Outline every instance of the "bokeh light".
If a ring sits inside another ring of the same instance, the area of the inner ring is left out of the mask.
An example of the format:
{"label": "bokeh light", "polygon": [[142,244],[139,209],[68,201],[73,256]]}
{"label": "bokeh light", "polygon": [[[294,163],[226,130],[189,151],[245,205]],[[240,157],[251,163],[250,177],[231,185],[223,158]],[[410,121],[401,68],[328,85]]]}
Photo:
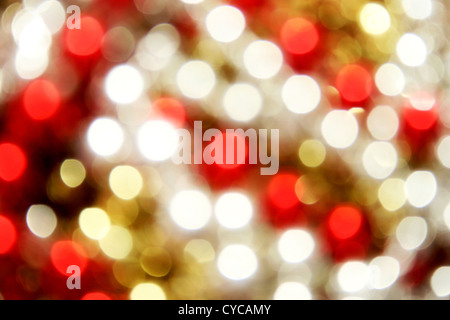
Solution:
{"label": "bokeh light", "polygon": [[54,211],[49,207],[45,205],[33,205],[27,210],[26,220],[28,227],[33,234],[40,238],[47,238],[52,235],[55,230],[57,226],[57,217]]}
{"label": "bokeh light", "polygon": [[176,194],[170,203],[170,214],[175,223],[183,229],[192,230],[197,230],[203,228],[210,220],[212,213],[212,206],[207,196],[202,192],[198,190],[185,190]]}
{"label": "bokeh light", "polygon": [[257,271],[258,265],[258,261],[256,256],[254,252],[248,247],[240,244],[230,245],[224,248],[219,254],[217,261],[217,265],[219,270],[222,275],[231,280],[239,281],[244,280],[250,277]]}
{"label": "bokeh light", "polygon": [[10,220],[6,217],[2,215],[0,217],[0,254],[4,254],[8,252],[15,243],[16,242],[17,234],[16,229]]}
{"label": "bokeh light", "polygon": [[20,147],[14,144],[8,143],[2,143],[0,146],[0,154],[2,155],[0,158],[0,178],[5,181],[10,182],[15,180],[19,178],[24,172],[27,166],[27,159],[24,153]]}
{"label": "bokeh light", "polygon": [[311,235],[307,232],[303,230],[297,229],[293,229],[285,232],[280,238],[278,244],[278,251],[280,255],[286,262],[291,263],[298,263],[303,261],[307,259],[312,253],[315,247],[315,242]]}
{"label": "bokeh light", "polygon": [[293,54],[305,54],[315,49],[319,42],[319,34],[317,28],[309,20],[302,18],[293,18],[285,22],[281,30],[280,38],[283,45],[287,51]]}

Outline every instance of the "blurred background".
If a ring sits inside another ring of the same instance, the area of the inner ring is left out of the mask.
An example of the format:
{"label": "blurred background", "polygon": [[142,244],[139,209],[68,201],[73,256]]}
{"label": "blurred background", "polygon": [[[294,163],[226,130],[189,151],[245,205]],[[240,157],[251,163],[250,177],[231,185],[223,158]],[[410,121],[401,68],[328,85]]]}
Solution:
{"label": "blurred background", "polygon": [[[450,294],[450,113],[448,84],[450,80],[449,8],[446,0],[401,0],[369,1],[305,0],[299,1],[253,0],[87,0],[67,1],[45,0],[4,1],[0,5],[0,298],[6,299],[447,299]],[[202,121],[204,130],[218,128],[226,139],[226,129],[279,129],[280,148],[271,152],[280,159],[280,171],[274,176],[261,176],[260,165],[175,165],[170,157],[177,151],[176,130],[183,127],[193,133],[194,121]],[[82,290],[69,290],[66,285],[69,265],[80,266]],[[75,30],[78,6],[80,28]]]}

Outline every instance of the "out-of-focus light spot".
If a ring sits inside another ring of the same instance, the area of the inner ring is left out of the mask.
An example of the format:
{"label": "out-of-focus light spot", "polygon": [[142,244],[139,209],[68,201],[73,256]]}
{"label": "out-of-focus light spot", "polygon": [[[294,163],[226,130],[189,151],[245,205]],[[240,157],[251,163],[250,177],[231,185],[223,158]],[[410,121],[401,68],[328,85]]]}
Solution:
{"label": "out-of-focus light spot", "polygon": [[343,264],[340,268],[337,275],[337,280],[340,287],[344,292],[357,292],[365,288],[369,279],[369,267],[365,263],[357,261],[350,261]]}
{"label": "out-of-focus light spot", "polygon": [[111,300],[111,299],[107,294],[100,292],[91,292],[84,295],[81,300],[90,300],[94,301],[107,300]]}
{"label": "out-of-focus light spot", "polygon": [[187,4],[197,4],[203,2],[203,0],[180,0],[183,2]]}
{"label": "out-of-focus light spot", "polygon": [[87,136],[87,140],[90,147],[93,152],[101,156],[110,156],[118,152],[122,146],[124,141],[124,135],[123,131],[121,127],[115,120],[108,118],[99,118],[94,121],[90,126],[88,130]]}
{"label": "out-of-focus light spot", "polygon": [[363,154],[362,160],[364,168],[368,174],[372,177],[376,179],[384,179],[393,173],[397,165],[398,159],[397,151],[391,143],[387,142],[373,142],[368,145]]}
{"label": "out-of-focus light spot", "polygon": [[73,159],[68,159],[63,162],[60,168],[60,175],[62,180],[68,187],[72,188],[76,188],[82,184],[86,177],[86,169],[80,161]]}
{"label": "out-of-focus light spot", "polygon": [[258,40],[251,43],[246,49],[244,53],[244,63],[245,67],[250,74],[254,77],[260,79],[267,79],[271,78],[277,74],[280,70],[282,66],[283,62],[283,56],[281,50],[273,43],[269,41],[262,40]]}
{"label": "out-of-focus light spot", "polygon": [[92,17],[88,16],[83,16],[80,21],[81,27],[80,29],[67,29],[65,39],[65,43],[68,51],[75,55],[80,56],[89,56],[94,54],[100,50],[102,41],[104,35],[104,31],[102,26],[98,20]]}
{"label": "out-of-focus light spot", "polygon": [[95,240],[99,240],[105,237],[108,233],[111,225],[110,220],[106,212],[101,209],[97,208],[88,208],[83,210],[80,214],[79,219],[79,224],[82,231],[87,237]]}
{"label": "out-of-focus light spot", "polygon": [[282,91],[282,97],[283,101],[289,110],[294,113],[301,114],[305,114],[310,112],[316,109],[319,104],[321,100],[321,91],[319,86],[316,81],[312,78],[308,76],[302,75],[297,75],[289,78],[284,85]]}
{"label": "out-of-focus light spot", "polygon": [[407,33],[402,36],[399,40],[396,47],[396,51],[397,55],[401,62],[407,66],[416,67],[422,65],[426,60],[428,54],[426,45],[422,38],[415,34],[411,33]]}
{"label": "out-of-focus light spot", "polygon": [[241,228],[247,225],[251,219],[253,215],[253,206],[251,202],[247,196],[241,193],[237,192],[230,192],[222,195],[217,201],[214,210],[217,219],[220,224],[226,228],[235,229]]}
{"label": "out-of-focus light spot", "polygon": [[328,144],[334,148],[343,149],[350,147],[356,140],[358,136],[359,130],[359,126],[356,118],[352,112],[343,110],[333,110],[326,115],[322,122],[321,129],[322,135]]}
{"label": "out-of-focus light spot", "polygon": [[370,263],[369,266],[369,284],[372,288],[381,290],[389,287],[398,279],[400,272],[400,266],[399,262],[395,259],[391,257],[387,256],[382,256],[374,258]]}
{"label": "out-of-focus light spot", "polygon": [[131,251],[133,247],[133,239],[129,231],[123,227],[117,226],[111,226],[107,234],[99,241],[100,247],[105,254],[111,258],[118,260],[126,258]]}
{"label": "out-of-focus light spot", "polygon": [[297,229],[293,229],[287,231],[283,233],[278,242],[278,251],[283,260],[289,263],[298,263],[304,261],[310,257],[314,250],[315,246],[314,240],[311,235],[307,232],[303,230]]}
{"label": "out-of-focus light spot", "polygon": [[142,253],[140,257],[140,263],[143,270],[148,274],[153,277],[163,277],[167,275],[170,271],[173,265],[172,258],[168,251],[161,247],[150,246],[145,249]]}
{"label": "out-of-focus light spot", "polygon": [[288,209],[293,207],[299,203],[299,200],[296,194],[296,184],[299,177],[292,173],[281,173],[273,177],[270,182],[267,189],[268,197],[271,202],[277,207],[281,209]]}
{"label": "out-of-focus light spot", "polygon": [[182,66],[179,70],[177,74],[176,80],[179,88],[183,95],[189,98],[194,99],[200,99],[205,97],[210,94],[214,87],[216,83],[216,76],[213,70],[210,65],[205,62],[201,61],[189,61]]}
{"label": "out-of-focus light spot", "polygon": [[0,146],[0,155],[1,153],[0,162],[0,179],[9,182],[16,180],[23,174],[27,166],[27,159],[24,153],[21,148],[14,144],[8,143],[2,143]]}
{"label": "out-of-focus light spot", "polygon": [[293,54],[305,54],[313,51],[316,47],[319,41],[319,34],[316,27],[309,20],[302,18],[293,18],[285,22],[281,30],[280,38],[283,45],[285,49],[289,52]]}
{"label": "out-of-focus light spot", "polygon": [[37,11],[42,18],[50,32],[55,35],[64,25],[66,21],[66,13],[64,8],[60,2],[53,0],[49,0],[51,1],[46,1],[41,4],[37,9]]}
{"label": "out-of-focus light spot", "polygon": [[388,179],[383,182],[378,191],[378,197],[380,202],[385,209],[389,211],[395,211],[399,209],[406,203],[407,199],[405,189],[405,182],[400,179]]}
{"label": "out-of-focus light spot", "polygon": [[328,219],[328,226],[331,232],[335,238],[342,240],[348,239],[352,237],[357,234],[360,229],[362,225],[362,215],[361,211],[357,208],[353,206],[347,205],[342,205],[334,208],[331,213]]}
{"label": "out-of-focus light spot", "polygon": [[237,121],[246,122],[251,120],[257,116],[261,110],[263,101],[261,94],[257,88],[252,85],[248,84],[235,84],[230,87],[225,94],[223,100],[223,104],[226,112],[230,118]]}
{"label": "out-of-focus light spot", "polygon": [[159,286],[153,283],[142,283],[140,284],[139,284],[133,288],[130,294],[130,299],[133,300],[166,300],[166,295],[162,288]]}
{"label": "out-of-focus light spot", "polygon": [[208,31],[212,38],[218,41],[227,43],[238,39],[241,35],[245,28],[246,22],[244,16],[240,10],[231,6],[225,5],[217,7],[209,12],[206,18],[206,26]]}
{"label": "out-of-focus light spot", "polygon": [[155,119],[160,119],[165,120],[169,122],[176,128],[182,128],[186,120],[186,113],[184,105],[178,100],[173,98],[167,97],[161,97],[154,101],[152,105],[151,117]]}
{"label": "out-of-focus light spot", "polygon": [[176,28],[172,25],[167,23],[163,23],[153,27],[146,37],[144,38],[144,42],[145,48],[148,53],[155,57],[162,58],[167,58],[175,54],[180,44],[180,36]]}
{"label": "out-of-focus light spot", "polygon": [[428,231],[428,227],[427,223],[423,218],[419,217],[405,217],[399,224],[396,230],[396,237],[401,246],[406,250],[413,250],[419,248],[425,240],[427,236]]}
{"label": "out-of-focus light spot", "polygon": [[10,220],[4,216],[0,216],[0,254],[4,254],[8,252],[12,247],[16,241],[17,232],[14,226]]}
{"label": "out-of-focus light spot", "polygon": [[347,65],[340,70],[337,76],[336,81],[336,86],[344,100],[354,103],[361,102],[367,99],[371,94],[373,90],[373,80],[371,74],[363,67],[359,65]]}
{"label": "out-of-focus light spot", "polygon": [[35,11],[29,10],[25,10],[16,15],[12,23],[12,33],[21,53],[28,57],[38,56],[48,51],[52,43],[52,36],[50,31],[41,17]]}
{"label": "out-of-focus light spot", "polygon": [[24,107],[27,113],[32,119],[37,120],[45,120],[51,117],[56,113],[60,106],[61,102],[61,97],[59,91],[53,83],[49,81],[40,79],[35,81],[31,82],[25,90],[23,97],[23,101]]}
{"label": "out-of-focus light spot", "polygon": [[274,300],[311,300],[312,298],[310,290],[304,285],[298,282],[285,282],[280,284],[276,290],[274,296]]}
{"label": "out-of-focus light spot", "polygon": [[408,16],[412,19],[418,20],[422,20],[428,18],[432,14],[433,8],[432,1],[430,0],[402,0],[402,5],[403,9]]}
{"label": "out-of-focus light spot", "polygon": [[107,96],[113,101],[117,103],[124,104],[129,104],[134,102],[140,97],[144,90],[144,80],[141,74],[135,67],[128,65],[121,65],[112,69],[109,73],[106,78],[105,84],[105,88]]}
{"label": "out-of-focus light spot", "polygon": [[362,9],[359,16],[359,20],[364,30],[368,33],[372,35],[379,35],[384,33],[390,29],[391,23],[391,19],[388,11],[381,5],[377,3],[367,3]]}
{"label": "out-of-focus light spot", "polygon": [[392,107],[388,106],[376,106],[370,113],[367,119],[367,126],[369,131],[374,138],[380,140],[389,140],[393,138],[397,133],[399,128],[399,122],[398,115]]}
{"label": "out-of-focus light spot", "polygon": [[444,214],[443,215],[444,221],[448,228],[449,230],[450,228],[450,202],[444,210]]}
{"label": "out-of-focus light spot", "polygon": [[319,166],[325,161],[326,155],[326,149],[324,145],[320,141],[316,140],[305,140],[302,144],[299,150],[299,157],[303,164],[308,167],[314,168]]}
{"label": "out-of-focus light spot", "polygon": [[204,263],[212,261],[215,259],[215,252],[213,247],[209,241],[201,239],[195,239],[188,242],[184,249],[184,253],[189,255],[193,257],[200,263]]}
{"label": "out-of-focus light spot", "polygon": [[184,190],[175,195],[171,202],[169,211],[172,218],[177,225],[184,229],[191,230],[197,230],[203,228],[210,220],[212,213],[212,206],[207,196],[203,192],[196,190]]}
{"label": "out-of-focus light spot", "polygon": [[15,58],[15,68],[18,75],[23,79],[28,80],[37,78],[43,74],[46,70],[48,66],[49,62],[48,54],[46,52],[38,54],[31,56],[24,55],[21,51],[17,51]]}
{"label": "out-of-focus light spot", "polygon": [[133,167],[129,166],[116,166],[111,172],[109,178],[109,184],[111,189],[116,196],[120,198],[125,200],[129,200],[135,198],[139,194],[142,189],[143,185],[143,179],[139,171]]}
{"label": "out-of-focus light spot", "polygon": [[252,276],[256,271],[258,267],[258,261],[256,256],[252,249],[244,245],[230,245],[224,248],[220,253],[217,260],[217,265],[218,269],[222,275],[229,279],[238,281],[246,279]]}
{"label": "out-of-focus light spot", "polygon": [[179,137],[175,128],[169,122],[161,120],[152,120],[147,122],[139,129],[137,141],[140,152],[149,160],[158,162],[167,160],[174,154],[177,149],[179,142]]}
{"label": "out-of-focus light spot", "polygon": [[407,177],[405,188],[408,201],[413,206],[417,208],[422,208],[428,206],[432,202],[436,195],[437,191],[437,182],[435,177],[433,173],[428,171],[415,171]]}
{"label": "out-of-focus light spot", "polygon": [[132,54],[135,48],[135,39],[131,31],[127,28],[123,26],[119,26],[111,29],[106,33],[102,42],[102,53],[104,57],[108,60],[112,62],[122,62],[128,60]]}
{"label": "out-of-focus light spot", "polygon": [[83,247],[77,243],[72,241],[59,241],[53,244],[50,255],[51,259],[53,265],[59,273],[65,276],[67,275],[67,267],[74,265],[79,267],[82,273],[86,267],[88,263],[87,255]]}
{"label": "out-of-focus light spot", "polygon": [[450,295],[450,267],[446,266],[437,269],[433,274],[430,281],[431,285],[431,287],[436,296],[441,297],[445,297],[449,295]]}
{"label": "out-of-focus light spot", "polygon": [[434,97],[427,93],[423,92],[413,94],[403,108],[405,121],[413,128],[417,130],[427,130],[433,127],[438,120],[439,115],[437,106]]}
{"label": "out-of-focus light spot", "polygon": [[52,235],[57,225],[57,219],[56,215],[53,210],[49,207],[45,205],[33,205],[27,210],[26,220],[28,227],[33,234],[40,238],[47,238]]}
{"label": "out-of-focus light spot", "polygon": [[382,94],[389,96],[395,96],[400,95],[403,91],[405,87],[406,81],[405,76],[403,72],[397,65],[390,63],[386,63],[381,66],[377,71],[375,77],[375,82],[377,87]]}

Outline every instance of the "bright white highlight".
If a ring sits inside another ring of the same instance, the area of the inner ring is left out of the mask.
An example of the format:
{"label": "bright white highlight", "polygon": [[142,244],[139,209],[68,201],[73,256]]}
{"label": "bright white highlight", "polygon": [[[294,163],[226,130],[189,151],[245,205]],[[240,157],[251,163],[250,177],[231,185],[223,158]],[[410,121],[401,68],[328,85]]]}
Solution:
{"label": "bright white highlight", "polygon": [[416,171],[411,174],[407,179],[405,184],[407,199],[411,205],[417,208],[422,208],[428,206],[434,199],[436,195],[437,191],[437,182],[435,177],[432,172],[426,171]]}
{"label": "bright white highlight", "polygon": [[223,99],[224,108],[229,117],[237,121],[246,122],[251,120],[257,116],[261,110],[263,101],[260,93],[258,89],[252,85],[248,84],[235,84],[228,89]]}
{"label": "bright white highlight", "polygon": [[396,237],[401,246],[406,250],[412,250],[416,249],[422,245],[426,238],[428,231],[428,227],[426,222],[423,218],[419,217],[406,217],[401,221],[396,230]]}
{"label": "bright white highlight", "polygon": [[114,68],[110,71],[106,78],[105,85],[106,94],[113,102],[121,104],[129,104],[135,102],[140,97],[144,90],[144,80],[141,74],[135,67],[127,65],[122,65]]}
{"label": "bright white highlight", "polygon": [[212,38],[220,42],[224,42],[226,43],[234,41],[240,37],[245,28],[246,22],[244,16],[240,10],[232,6],[224,5],[216,8],[209,12],[206,19],[206,26],[208,31]]}
{"label": "bright white highlight", "polygon": [[415,34],[411,33],[407,33],[402,36],[398,42],[396,49],[397,55],[403,64],[407,65],[405,66],[416,67],[421,66],[426,60],[428,54],[426,45],[422,38]]}
{"label": "bright white highlight", "polygon": [[175,152],[179,143],[179,137],[176,130],[169,122],[161,120],[152,120],[145,123],[139,130],[137,139],[139,151],[149,160],[157,162],[164,161],[170,158]]}
{"label": "bright white highlight", "polygon": [[432,13],[433,8],[432,1],[430,0],[402,0],[402,6],[406,14],[412,19],[418,20],[422,20],[428,18]]}
{"label": "bright white highlight", "polygon": [[231,229],[236,229],[241,228],[247,225],[250,221],[253,215],[253,206],[248,197],[242,193],[234,192],[230,192],[222,195],[217,201],[214,210],[217,219],[220,224],[225,227]]}
{"label": "bright white highlight", "polygon": [[387,10],[381,5],[377,3],[367,3],[363,8],[360,13],[360,22],[364,30],[368,33],[374,35],[379,35],[384,33],[390,29],[391,23],[391,19],[389,14]]}
{"label": "bright white highlight", "polygon": [[441,297],[445,297],[449,295],[450,295],[450,267],[446,266],[438,268],[434,273],[431,279],[431,287],[436,296]]}
{"label": "bright white highlight", "polygon": [[370,262],[369,267],[369,273],[370,275],[369,280],[369,284],[372,288],[381,290],[390,287],[398,279],[400,272],[400,266],[399,262],[395,259],[391,257],[387,256],[381,256],[375,258]]}
{"label": "bright white highlight", "polygon": [[312,298],[310,290],[304,285],[298,282],[285,282],[280,284],[277,289],[274,295],[274,300],[311,300]]}
{"label": "bright white highlight", "polygon": [[118,152],[122,145],[124,141],[124,134],[122,129],[118,123],[114,120],[109,118],[99,118],[93,122],[90,126],[88,130],[87,137],[88,143],[93,152],[101,156],[110,156]]}
{"label": "bright white highlight", "polygon": [[359,291],[366,287],[369,277],[369,267],[365,263],[357,261],[351,261],[343,264],[340,268],[337,275],[337,280],[339,285],[344,292],[348,292],[350,293]]}
{"label": "bright white highlight", "polygon": [[349,111],[341,110],[333,110],[327,114],[323,120],[322,124],[321,129],[322,134],[327,143],[334,148],[343,149],[350,147],[356,140],[359,132],[359,126],[356,118],[353,113]]}
{"label": "bright white highlight", "polygon": [[254,252],[249,247],[242,245],[230,245],[224,248],[220,253],[218,257],[217,264],[218,269],[221,274],[227,278],[231,280],[243,280],[248,278],[252,276],[256,271],[258,267],[258,261],[256,256]]}
{"label": "bright white highlight", "polygon": [[56,215],[53,210],[49,207],[45,205],[33,205],[27,210],[26,220],[28,227],[33,234],[40,238],[47,238],[52,235],[57,225],[57,219]]}
{"label": "bright white highlight", "polygon": [[374,138],[380,140],[391,140],[397,134],[399,127],[399,119],[397,114],[393,108],[389,106],[376,106],[370,113],[367,119],[367,126],[369,131]]}
{"label": "bright white highlight", "polygon": [[194,99],[200,99],[205,97],[210,94],[214,87],[216,82],[216,77],[214,72],[210,65],[205,62],[201,61],[191,61],[184,64],[180,69],[177,74],[177,79],[176,77],[177,84],[182,94],[189,98]]}
{"label": "bright white highlight", "polygon": [[400,95],[403,91],[405,87],[406,81],[405,76],[403,72],[397,65],[390,63],[386,63],[381,66],[377,71],[375,75],[375,82],[377,87],[381,93],[387,96],[395,96]]}
{"label": "bright white highlight", "polygon": [[307,232],[303,230],[297,229],[292,229],[294,230],[289,230],[284,233],[279,240],[278,245],[278,251],[283,260],[289,263],[298,263],[304,261],[309,258],[314,250],[315,246],[315,242],[311,235]]}
{"label": "bright white highlight", "polygon": [[363,156],[363,165],[367,173],[372,177],[376,179],[384,179],[391,175],[394,171],[397,165],[398,159],[397,151],[391,143],[387,142],[372,142],[365,150]]}
{"label": "bright white highlight", "polygon": [[310,112],[317,108],[321,100],[321,91],[319,86],[316,81],[312,78],[308,76],[302,75],[297,75],[289,78],[284,85],[282,91],[282,97],[283,101],[289,110],[294,113],[301,114],[305,114]]}
{"label": "bright white highlight", "polygon": [[184,190],[175,195],[170,204],[170,210],[169,208],[170,215],[174,222],[183,229],[192,230],[197,230],[206,226],[210,219],[212,214],[212,206],[207,196],[203,192],[196,190]]}
{"label": "bright white highlight", "polygon": [[246,49],[244,53],[244,63],[245,67],[250,74],[254,77],[258,79],[267,79],[271,78],[277,74],[280,70],[282,66],[283,62],[283,56],[281,51],[278,46],[273,43],[269,41],[262,40],[258,40],[251,43]]}

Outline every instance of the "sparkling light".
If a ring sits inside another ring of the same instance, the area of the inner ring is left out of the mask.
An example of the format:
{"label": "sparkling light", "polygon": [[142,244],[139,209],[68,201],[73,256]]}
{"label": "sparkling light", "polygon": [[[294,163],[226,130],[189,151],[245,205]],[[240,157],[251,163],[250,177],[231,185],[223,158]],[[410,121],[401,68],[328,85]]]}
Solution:
{"label": "sparkling light", "polygon": [[388,106],[376,106],[370,113],[367,119],[367,127],[371,134],[375,139],[382,140],[390,140],[397,134],[399,127],[399,122],[398,115],[392,107]]}
{"label": "sparkling light", "polygon": [[114,68],[110,71],[106,77],[105,86],[106,93],[109,98],[113,101],[117,103],[124,104],[129,104],[135,102],[140,97],[144,90],[144,80],[141,74],[135,67],[128,65],[121,65]]}
{"label": "sparkling light", "polygon": [[253,215],[253,206],[251,202],[247,196],[241,193],[237,192],[229,192],[222,195],[217,201],[214,210],[217,219],[220,224],[226,228],[235,229],[241,228],[247,225],[250,221]]}
{"label": "sparkling light", "polygon": [[422,208],[428,206],[432,202],[436,195],[437,191],[437,182],[435,177],[433,173],[428,171],[415,171],[407,178],[405,187],[406,191],[407,199],[411,205],[417,208]]}
{"label": "sparkling light", "polygon": [[53,0],[49,0],[42,3],[37,9],[37,11],[45,23],[47,27],[52,34],[56,34],[65,25],[66,19],[66,14],[65,10],[63,6],[59,1]]}
{"label": "sparkling light", "polygon": [[161,120],[152,120],[147,122],[139,129],[137,141],[139,150],[148,160],[158,162],[167,160],[176,152],[179,142],[179,137],[175,128],[169,122]]}
{"label": "sparkling light", "polygon": [[49,207],[45,205],[33,205],[27,210],[26,220],[28,227],[33,234],[40,238],[47,238],[52,235],[57,225],[57,219],[56,215],[53,210]]}
{"label": "sparkling light", "polygon": [[391,23],[391,19],[389,14],[387,10],[381,5],[377,3],[367,3],[362,9],[359,16],[360,22],[364,30],[368,33],[374,35],[379,35],[384,33],[390,29]]}
{"label": "sparkling light", "polygon": [[400,179],[388,179],[383,182],[378,191],[378,197],[380,202],[385,209],[389,211],[395,211],[401,208],[406,203],[407,199],[405,189],[405,182]]}
{"label": "sparkling light", "polygon": [[396,237],[401,246],[406,250],[414,250],[421,246],[425,240],[427,236],[428,231],[428,227],[427,223],[423,218],[419,217],[406,217],[401,221],[396,230]]}
{"label": "sparkling light", "polygon": [[237,121],[246,122],[251,120],[257,116],[261,110],[263,101],[261,94],[257,88],[252,85],[248,84],[235,84],[230,87],[225,94],[223,101],[224,107],[226,112],[230,118]]}
{"label": "sparkling light", "polygon": [[281,30],[280,39],[283,45],[287,51],[293,54],[305,54],[313,51],[316,47],[319,41],[319,34],[317,30],[313,23],[306,19],[302,18],[292,18],[285,22]]}
{"label": "sparkling light", "polygon": [[139,194],[142,189],[143,185],[143,179],[139,171],[133,167],[129,166],[116,166],[111,172],[109,178],[109,184],[111,189],[116,196],[120,198],[125,200],[129,200],[135,198]]}
{"label": "sparkling light", "polygon": [[389,287],[398,279],[400,272],[400,266],[399,262],[395,259],[391,257],[387,256],[380,256],[375,258],[370,262],[369,267],[369,284],[372,288],[381,290]]}
{"label": "sparkling light", "polygon": [[387,63],[380,66],[376,73],[375,78],[375,82],[377,87],[382,94],[389,96],[395,96],[400,95],[403,91],[405,87],[406,81],[405,76],[403,72],[397,65],[391,63]]}
{"label": "sparkling light", "polygon": [[133,288],[130,294],[130,299],[133,300],[166,300],[166,295],[162,288],[156,284],[152,283],[142,283],[140,284],[139,284]]}
{"label": "sparkling light", "polygon": [[124,140],[124,135],[123,131],[121,127],[115,120],[108,118],[99,118],[94,121],[90,126],[88,130],[87,136],[87,140],[90,147],[93,152],[101,156],[109,156],[113,155],[119,151],[123,144]]}
{"label": "sparkling light", "polygon": [[274,300],[311,300],[312,298],[309,288],[302,284],[298,282],[285,282],[280,284],[276,290],[274,296]]}
{"label": "sparkling light", "polygon": [[250,74],[254,77],[260,79],[267,79],[271,78],[277,74],[280,70],[282,66],[283,62],[283,56],[281,50],[273,43],[269,41],[262,40],[258,40],[251,43],[246,49],[244,53],[244,63],[245,67]]}
{"label": "sparkling light", "polygon": [[41,17],[36,12],[29,10],[25,10],[16,15],[12,23],[12,33],[21,53],[28,57],[32,57],[39,56],[48,51],[52,43],[52,35]]}
{"label": "sparkling light", "polygon": [[356,141],[359,131],[359,126],[356,118],[354,114],[349,111],[341,110],[333,110],[327,114],[323,120],[321,127],[321,131],[324,138],[329,145],[335,148],[342,149],[348,148]]}
{"label": "sparkling light", "polygon": [[17,51],[15,58],[15,68],[18,75],[22,78],[28,80],[37,78],[43,74],[46,70],[48,66],[49,62],[48,54],[46,52],[38,54],[31,56],[24,55],[21,51]]}
{"label": "sparkling light", "polygon": [[431,287],[436,296],[441,297],[445,297],[449,295],[450,295],[450,267],[446,266],[437,269],[433,274],[431,278]]}
{"label": "sparkling light", "polygon": [[206,18],[206,26],[208,31],[212,38],[220,42],[224,42],[226,43],[234,41],[240,37],[245,28],[246,22],[244,16],[240,10],[232,6],[224,5],[215,8],[209,12]]}
{"label": "sparkling light", "polygon": [[366,287],[367,283],[369,279],[369,267],[365,263],[357,261],[350,261],[343,264],[340,268],[337,275],[337,280],[339,285],[343,291],[351,293],[359,291]]}
{"label": "sparkling light", "polygon": [[442,164],[445,167],[450,169],[450,136],[445,136],[439,143],[437,149],[437,155],[439,160]]}
{"label": "sparkling light", "polygon": [[278,251],[283,260],[289,263],[298,263],[304,261],[310,257],[313,252],[315,248],[315,244],[314,240],[311,235],[307,232],[303,230],[297,229],[293,229],[285,232],[280,238],[278,242]]}
{"label": "sparkling light", "polygon": [[86,177],[86,170],[81,162],[77,160],[73,159],[68,159],[63,162],[60,168],[60,175],[62,180],[67,186],[71,188],[75,188],[81,185]]}
{"label": "sparkling light", "polygon": [[394,171],[397,165],[398,159],[397,151],[391,143],[387,142],[373,142],[368,145],[364,152],[362,160],[364,168],[368,174],[372,177],[376,179],[384,179],[391,175]]}
{"label": "sparkling light", "polygon": [[172,218],[177,225],[184,229],[191,230],[197,230],[206,226],[210,219],[212,214],[212,206],[207,196],[203,192],[196,190],[186,190],[180,192],[175,195],[171,202],[169,211]]}
{"label": "sparkling light", "polygon": [[118,260],[126,258],[131,251],[133,247],[133,239],[129,231],[123,227],[117,226],[112,226],[107,234],[99,241],[100,247],[105,254],[110,257],[114,259]]}
{"label": "sparkling light", "polygon": [[431,0],[402,0],[402,5],[403,9],[408,16],[413,19],[418,20],[423,20],[429,18],[432,13],[433,9],[433,5]]}
{"label": "sparkling light", "polygon": [[418,35],[411,33],[407,33],[402,36],[398,42],[396,49],[397,55],[403,64],[407,66],[414,67],[421,66],[426,61],[428,53],[426,45],[424,41]]}
{"label": "sparkling light", "polygon": [[101,209],[97,208],[87,208],[82,211],[79,216],[79,224],[82,231],[87,237],[95,240],[99,240],[105,237],[108,233],[111,225],[110,220],[106,212]]}
{"label": "sparkling light", "polygon": [[193,99],[200,99],[205,97],[209,95],[212,91],[216,83],[216,76],[213,70],[210,65],[205,62],[201,61],[189,61],[182,66],[178,71],[176,79],[178,87],[184,96]]}
{"label": "sparkling light", "polygon": [[256,271],[258,267],[258,261],[256,256],[254,252],[249,247],[242,245],[229,245],[222,250],[219,255],[217,261],[217,265],[219,270],[222,275],[229,279],[238,281],[246,279],[252,276]]}
{"label": "sparkling light", "polygon": [[308,76],[302,75],[297,75],[289,78],[284,85],[282,91],[282,97],[283,101],[289,110],[294,113],[301,114],[305,114],[310,112],[317,108],[321,100],[321,91],[319,86],[316,81],[312,78]]}

